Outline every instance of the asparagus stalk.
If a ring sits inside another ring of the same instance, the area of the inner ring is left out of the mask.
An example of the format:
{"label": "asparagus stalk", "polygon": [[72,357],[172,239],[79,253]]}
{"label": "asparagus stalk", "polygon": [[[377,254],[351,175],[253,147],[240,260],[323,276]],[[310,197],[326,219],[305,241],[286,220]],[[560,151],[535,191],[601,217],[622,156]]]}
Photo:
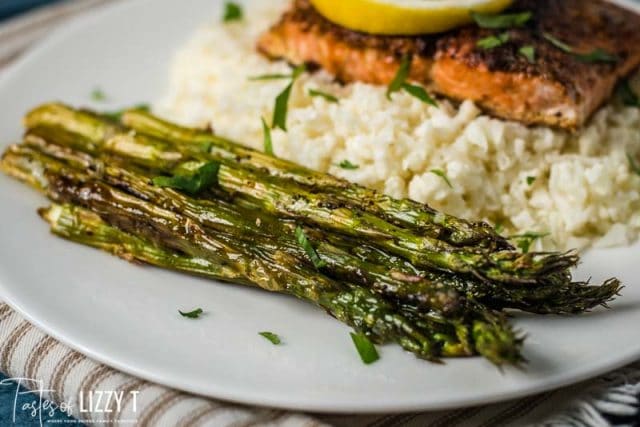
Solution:
{"label": "asparagus stalk", "polygon": [[[258,203],[264,209],[274,214],[281,215],[356,237],[369,239],[380,248],[408,259],[417,266],[473,275],[480,278],[508,283],[539,284],[549,275],[572,267],[577,261],[575,254],[539,253],[520,254],[512,251],[489,253],[463,252],[445,242],[428,237],[418,236],[368,213],[342,207],[337,199],[334,204],[328,204],[326,197],[322,197],[316,192],[302,189],[284,181],[275,179],[250,170],[221,165],[218,175],[218,182],[221,188],[231,194],[240,195],[251,203]],[[105,124],[110,130],[95,131],[102,122],[93,116],[72,111],[73,126],[64,127],[67,120],[62,120],[51,130],[51,116],[58,117],[47,107],[42,107],[46,113],[36,110],[28,116],[27,122],[32,132],[64,144],[71,139],[78,148],[89,152],[103,150],[116,154],[141,166],[152,166],[160,171],[164,165],[154,163],[158,151],[168,155],[160,143],[149,138],[143,139],[136,135],[119,133],[111,125]],[[66,131],[72,134],[62,138],[55,136]],[[177,152],[169,157],[178,159],[181,155]],[[95,135],[106,136],[106,140],[97,139]],[[85,120],[87,124],[74,123],[79,120]]]}
{"label": "asparagus stalk", "polygon": [[77,203],[95,212],[123,231],[133,233],[167,248],[185,253],[192,257],[202,258],[217,264],[231,267],[250,283],[268,291],[285,293],[316,303],[340,320],[350,325],[379,343],[394,341],[406,349],[426,359],[437,360],[439,351],[431,340],[380,298],[360,288],[350,289],[330,280],[285,252],[280,251],[267,242],[261,242],[260,246],[240,243],[231,237],[218,233],[215,237],[207,233],[198,225],[179,216],[115,190],[100,182],[90,181],[84,183],[74,180],[70,175],[50,177],[49,195],[54,201]]}
{"label": "asparagus stalk", "polygon": [[[339,285],[300,263],[289,254],[269,242],[260,245],[241,243],[237,238],[218,233],[214,239],[195,223],[143,201],[120,192],[83,174],[48,168],[42,173],[43,167],[32,160],[16,160],[15,148],[6,153],[2,164],[4,169],[16,176],[24,176],[30,167],[46,178],[37,182],[46,189],[53,200],[87,204],[93,210],[108,218],[111,223],[156,243],[223,266],[231,266],[241,274],[245,281],[269,290],[288,293],[314,302],[323,307],[334,316],[366,334],[378,342],[393,340],[424,359],[435,360],[441,356],[466,356],[477,353],[472,342],[471,328],[479,322],[484,324],[487,314],[481,313],[470,320],[469,326],[461,321],[441,320],[435,323],[433,314],[419,313],[420,325],[419,329],[392,306],[367,290],[350,285]],[[521,360],[519,356],[511,359],[500,359],[496,357],[496,349],[481,348],[496,363],[516,363]],[[509,326],[504,322],[500,324],[490,323],[486,329],[488,334],[495,335]],[[499,344],[507,347],[511,342],[518,345],[509,355],[519,355],[519,345],[514,332],[513,340]],[[17,173],[12,173],[14,167],[23,168]],[[343,290],[335,292],[336,285]]]}
{"label": "asparagus stalk", "polygon": [[[416,228],[387,213],[383,199],[365,200],[383,207],[363,208],[348,199],[353,196],[348,183],[301,168],[295,170],[276,160],[274,167],[250,160],[256,154],[226,140],[227,145],[202,138],[209,133],[176,127],[177,131],[193,132],[198,138],[178,133],[170,137],[138,128],[142,136],[100,116],[51,104],[36,110],[26,118],[28,147],[13,147],[6,153],[0,165],[5,171],[45,191],[52,200],[84,207],[56,206],[57,215],[43,212],[53,227],[53,218],[74,218],[84,224],[99,220],[110,238],[87,239],[94,231],[84,233],[83,226],[68,222],[67,237],[94,246],[148,263],[294,295],[317,304],[334,316],[379,342],[394,341],[419,356],[433,361],[443,356],[460,356],[478,353],[496,363],[519,363],[522,339],[493,308],[513,307],[540,313],[580,312],[607,301],[621,289],[618,281],[612,280],[599,287],[572,282],[568,268],[578,260],[573,254],[520,254],[510,251],[493,252],[500,244],[488,247],[485,240],[472,250],[451,238],[452,234],[436,221],[429,221],[430,233],[415,234]],[[203,200],[151,185],[149,177],[209,159],[213,157],[221,160],[218,182],[233,204],[220,200]],[[325,266],[318,272],[291,237],[292,222],[283,221],[283,216],[319,227],[305,229],[311,235],[321,236],[314,242]],[[265,228],[241,216],[246,212],[237,206],[271,212],[273,216],[265,215]],[[154,126],[166,124],[148,115]],[[39,136],[60,145],[53,145],[32,136]],[[362,236],[368,237],[367,244],[362,245]],[[61,211],[78,212],[62,216]],[[490,281],[503,281],[504,287]]]}
{"label": "asparagus stalk", "polygon": [[[489,283],[477,282],[459,277],[417,270],[407,262],[365,245],[354,244],[356,252],[368,251],[364,262],[327,242],[332,237],[307,228],[308,233],[317,236],[318,252],[331,270],[332,275],[371,287],[375,291],[400,302],[415,305],[427,310],[434,310],[450,314],[460,311],[461,305],[459,295],[454,290],[470,295],[495,309],[514,308],[537,313],[579,313],[605,303],[620,291],[620,285],[617,280],[610,280],[602,286],[584,286],[580,283],[571,283],[570,276],[548,286],[513,289]],[[213,202],[193,199],[171,190],[149,186],[147,178],[117,167],[104,167],[100,161],[88,155],[46,143],[42,138],[26,135],[25,144],[82,170],[97,170],[102,178],[111,184],[128,190],[167,209],[181,212],[204,225],[224,231],[232,225],[243,234],[266,235],[281,242],[292,252],[302,258],[301,249],[290,237],[291,229],[285,229],[262,214],[259,227],[255,216],[219,201]],[[19,157],[14,162],[30,163],[32,168],[39,163],[38,168],[53,167],[52,163],[23,147],[14,147],[9,150]],[[338,245],[344,246],[344,242],[337,239]]]}
{"label": "asparagus stalk", "polygon": [[[397,200],[327,174],[320,173],[290,162],[270,156],[216,136],[209,132],[181,127],[171,124],[140,110],[133,110],[123,113],[123,122],[138,132],[169,142],[174,150],[160,150],[161,152],[175,151],[187,156],[197,153],[202,153],[205,146],[210,159],[233,162],[255,170],[266,171],[273,176],[293,181],[303,186],[325,189],[326,203],[332,203],[336,200],[371,214],[379,216],[400,226],[409,228],[428,237],[442,239],[455,246],[479,246],[491,249],[511,249],[509,243],[485,223],[473,223],[437,212],[427,206],[407,199]],[[80,112],[59,104],[46,104],[32,111],[25,119],[26,127],[35,127],[43,125],[66,127],[92,141],[107,139],[120,128],[116,125],[107,123],[88,112]]]}
{"label": "asparagus stalk", "polygon": [[[130,261],[138,261],[159,267],[173,269],[214,279],[242,283],[242,278],[235,269],[225,266],[220,266],[205,259],[180,255],[153,244],[149,241],[126,233],[105,223],[99,216],[94,213],[72,205],[54,205],[49,208],[40,210],[40,215],[49,223],[54,234],[67,239],[110,252]],[[403,330],[406,334],[399,337],[406,349],[416,348],[415,340],[410,337],[412,333],[408,321],[400,322],[403,317],[396,315],[388,315],[386,304],[378,304],[366,290],[354,288],[335,293],[331,292],[322,293],[318,304],[340,320],[346,321],[361,330],[378,332],[371,337],[380,343],[381,337],[387,337],[389,327],[373,323],[372,318],[379,317]],[[518,363],[522,360],[519,352],[522,342],[504,322],[486,324],[481,321],[475,321],[469,330],[462,333],[470,339],[473,335],[493,363],[501,364],[505,362]],[[462,343],[455,337],[445,331],[427,323],[420,316],[410,313],[409,317],[414,316],[417,320],[418,328],[430,330],[436,342],[440,343],[442,356],[466,356],[474,354],[468,342]],[[496,344],[491,346],[484,345],[486,341]],[[482,333],[475,332],[477,328],[482,328]]]}
{"label": "asparagus stalk", "polygon": [[[495,309],[514,308],[530,312],[546,314],[580,313],[607,302],[620,291],[620,282],[613,279],[600,286],[588,286],[584,284],[571,282],[570,277],[561,277],[557,283],[539,287],[511,288],[490,283],[478,282],[450,275],[417,270],[408,263],[364,245],[351,244],[345,248],[345,241],[335,240],[338,246],[329,243],[330,236],[313,229],[305,229],[312,236],[318,253],[327,266],[325,270],[332,277],[364,285],[383,295],[404,304],[413,304],[424,310],[433,310],[448,315],[454,315],[462,310],[463,304],[459,293],[469,295]],[[292,225],[282,223],[262,214],[239,210],[237,206],[228,206],[225,202],[194,199],[173,190],[151,186],[148,178],[116,166],[105,167],[101,161],[90,156],[47,143],[40,138],[27,135],[24,144],[80,170],[96,170],[103,180],[162,207],[184,215],[210,228],[225,232],[231,226],[242,236],[259,236],[275,240],[301,259],[305,258],[304,250],[292,238]],[[11,150],[39,165],[41,169],[54,166],[50,161],[25,147],[16,147]],[[368,251],[364,259],[347,251],[355,247],[357,252]]]}
{"label": "asparagus stalk", "polygon": [[[88,171],[97,171],[95,175],[107,183],[121,189],[125,189],[128,193],[184,216],[211,229],[223,232],[231,230],[240,239],[266,238],[279,244],[289,252],[301,259],[307,258],[307,254],[295,239],[292,224],[283,223],[265,215],[240,210],[221,201],[211,201],[194,199],[170,189],[156,187],[149,184],[149,178],[113,165],[108,166],[96,159],[45,142],[38,137],[26,136],[25,145],[11,147],[5,157],[5,163],[28,164],[30,169],[35,168],[60,173],[65,167]],[[464,300],[456,290],[446,284],[446,277],[433,277],[412,276],[389,270],[386,266],[369,263],[361,260],[347,252],[324,241],[318,241],[316,250],[327,267],[322,269],[330,276],[369,287],[375,291],[388,294],[390,289],[401,288],[404,282],[413,284],[420,283],[420,305],[423,310],[433,310],[443,314],[452,316],[460,312],[464,304]],[[416,298],[412,296],[407,302]]]}
{"label": "asparagus stalk", "polygon": [[240,272],[230,266],[212,262],[203,258],[196,258],[169,251],[139,237],[124,232],[107,224],[96,213],[71,205],[62,205],[54,204],[47,208],[40,209],[38,213],[51,226],[51,232],[63,238],[108,252],[130,262],[139,262],[222,281],[228,281],[248,285],[253,285],[244,278]]}
{"label": "asparagus stalk", "polygon": [[428,237],[418,236],[370,214],[343,207],[339,203],[329,204],[320,197],[315,192],[292,188],[285,183],[266,177],[260,178],[254,173],[221,165],[218,175],[218,185],[228,193],[236,195],[240,194],[254,204],[259,204],[265,210],[273,214],[306,221],[315,226],[364,240],[388,252],[405,258],[418,267],[433,268],[449,272],[466,274],[489,280],[507,283],[538,284],[544,281],[546,276],[555,272],[564,271],[576,264],[578,258],[572,253],[561,254],[555,253],[531,253],[523,254],[512,251],[505,251],[488,253],[466,252],[452,246],[445,242]]}
{"label": "asparagus stalk", "polygon": [[[548,276],[545,285],[520,287],[475,280],[454,275],[447,277],[447,283],[461,293],[470,296],[474,299],[495,310],[514,309],[537,314],[580,314],[601,306],[607,307],[607,303],[619,295],[623,287],[618,279],[612,278],[599,285],[591,285],[587,282],[573,282],[570,274],[564,272]],[[429,275],[434,273],[416,268],[407,261],[366,245],[352,247],[351,252],[359,258],[369,262],[387,265],[399,274],[406,274],[410,277]],[[401,287],[389,290],[388,296],[419,306],[420,294],[420,284],[406,281]]]}
{"label": "asparagus stalk", "polygon": [[[422,315],[422,327],[428,333],[423,333],[404,317],[394,311],[394,307],[366,289],[349,285],[347,291],[342,290],[342,286],[319,273],[309,264],[302,263],[275,243],[268,241],[241,242],[236,236],[216,233],[215,237],[209,234],[197,224],[178,215],[122,193],[100,182],[90,180],[85,183],[70,174],[51,176],[49,194],[53,200],[83,204],[125,231],[143,233],[143,237],[155,240],[160,244],[180,250],[193,256],[216,258],[241,270],[248,280],[265,289],[288,293],[319,304],[337,318],[351,325],[379,342],[393,340],[420,357],[433,360],[442,355],[453,355],[467,347],[459,342],[460,335],[454,335],[464,323],[445,320],[443,324],[434,326],[428,313]],[[517,338],[504,335],[505,325],[489,323],[484,320],[485,313],[473,317],[473,329],[479,323],[484,325],[484,338],[500,335],[509,341],[494,342],[496,347],[517,343]],[[481,348],[494,362],[501,363],[493,349]],[[519,354],[519,350],[513,350],[513,355]],[[448,340],[440,339],[444,333]]]}
{"label": "asparagus stalk", "polygon": [[139,109],[133,109],[123,113],[122,122],[138,132],[173,142],[177,146],[193,146],[193,144],[211,144],[211,155],[217,158],[236,159],[241,163],[256,169],[264,169],[274,176],[290,179],[304,185],[324,188],[338,195],[341,200],[366,212],[383,217],[396,223],[435,238],[444,238],[451,244],[461,246],[477,245],[499,249],[509,249],[509,243],[496,233],[494,229],[484,223],[473,223],[440,213],[426,205],[406,199],[398,200],[327,174],[317,172],[288,161],[270,156],[218,136],[209,131],[183,127],[170,123]]}
{"label": "asparagus stalk", "polygon": [[[49,208],[39,210],[40,214],[50,225],[53,233],[64,238],[110,252],[125,259],[139,261],[164,268],[169,268],[218,280],[244,284],[255,285],[254,280],[247,280],[242,271],[244,267],[238,268],[237,264],[246,260],[231,262],[227,265],[221,265],[204,258],[195,258],[184,255],[180,255],[156,245],[145,239],[129,234],[107,224],[96,213],[71,205],[54,205]],[[429,349],[430,343],[416,329],[400,316],[391,313],[389,307],[381,301],[366,297],[360,289],[354,291],[333,286],[328,286],[313,300],[338,319],[350,324],[379,343],[387,341],[389,337],[394,337],[404,348],[429,359],[434,357]],[[312,285],[309,280],[300,276],[297,267],[289,268],[280,266],[272,273],[292,280],[293,285],[288,287],[286,292],[305,299],[316,293],[297,287]],[[371,314],[370,318],[364,319],[362,315],[363,311]],[[269,287],[269,291],[283,291],[285,289]]]}

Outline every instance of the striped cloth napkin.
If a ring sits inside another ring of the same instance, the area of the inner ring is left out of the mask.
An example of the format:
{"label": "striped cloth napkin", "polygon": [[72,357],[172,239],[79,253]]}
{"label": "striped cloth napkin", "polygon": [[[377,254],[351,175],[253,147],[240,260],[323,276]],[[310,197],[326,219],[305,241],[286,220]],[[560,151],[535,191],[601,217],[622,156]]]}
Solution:
{"label": "striped cloth napkin", "polygon": [[[638,412],[640,401],[640,363],[595,380],[553,392],[511,402],[461,410],[425,413],[360,416],[298,414],[281,410],[242,406],[186,394],[124,374],[92,360],[62,344],[30,324],[6,304],[0,303],[0,370],[10,378],[24,378],[21,384],[37,392],[42,389],[41,397],[72,409],[66,413],[89,424],[98,423],[110,426],[191,426],[242,427],[247,426],[294,427],[376,427],[427,426],[440,427],[485,426],[590,426],[597,427],[611,425],[612,420],[625,421],[625,425],[634,425],[633,418],[639,421]],[[119,396],[119,401],[111,397],[108,405],[95,404],[98,395],[103,396],[103,403],[109,396]],[[80,412],[89,409],[88,400],[92,394],[96,411]]]}
{"label": "striped cloth napkin", "polygon": [[[239,427],[243,426],[302,427],[330,426],[341,427],[377,427],[424,426],[445,427],[468,426],[577,426],[640,425],[640,362],[600,378],[557,391],[506,403],[453,411],[392,415],[351,416],[299,414],[280,410],[243,406],[190,395],[130,376],[96,362],[69,348],[30,324],[7,305],[0,302],[0,371],[12,378],[22,378],[36,381],[22,381],[23,385],[35,391],[42,390],[43,401],[58,404],[58,410],[69,408],[68,414],[89,424],[98,423],[110,426],[132,425],[147,426],[196,426]],[[50,6],[0,25],[0,68],[9,64],[28,47],[66,19],[105,4],[110,0],[74,0]],[[112,412],[98,411],[79,412],[81,408],[87,409],[87,397],[98,392],[120,398],[111,398],[108,407]]]}

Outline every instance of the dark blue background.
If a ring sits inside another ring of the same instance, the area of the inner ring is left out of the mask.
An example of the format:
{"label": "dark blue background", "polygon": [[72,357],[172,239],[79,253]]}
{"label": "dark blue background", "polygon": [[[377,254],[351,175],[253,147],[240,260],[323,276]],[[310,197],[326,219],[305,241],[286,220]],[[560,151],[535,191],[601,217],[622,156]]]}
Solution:
{"label": "dark blue background", "polygon": [[52,3],[59,0],[0,0],[0,20],[16,15],[29,9],[36,7],[41,6],[48,3]]}
{"label": "dark blue background", "polygon": [[[40,426],[39,418],[32,417],[30,413],[21,409],[23,405],[32,403],[34,399],[39,397],[35,394],[27,394],[19,395],[16,404],[15,401],[17,388],[17,384],[13,382],[12,383],[0,385],[0,426],[6,426],[27,427]],[[55,415],[51,417],[46,413],[43,413],[42,421],[44,426],[49,425],[84,427],[82,424],[68,417],[60,411],[56,411]],[[0,382],[7,378],[0,372]],[[14,404],[17,409],[15,412],[15,423],[13,423],[14,409]],[[20,392],[28,391],[21,387]]]}

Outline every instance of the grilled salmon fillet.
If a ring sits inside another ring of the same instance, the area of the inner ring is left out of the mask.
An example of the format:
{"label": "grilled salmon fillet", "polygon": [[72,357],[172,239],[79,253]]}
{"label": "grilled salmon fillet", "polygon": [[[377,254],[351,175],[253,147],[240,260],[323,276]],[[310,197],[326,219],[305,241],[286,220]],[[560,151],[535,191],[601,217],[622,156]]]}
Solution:
{"label": "grilled salmon fillet", "polygon": [[[389,84],[397,72],[401,60],[406,54],[412,57],[410,79],[426,86],[434,92],[456,100],[473,100],[483,109],[499,117],[531,124],[542,124],[571,129],[579,128],[611,96],[618,81],[640,65],[640,16],[603,0],[516,0],[510,11],[531,11],[534,17],[526,26],[507,30],[510,39],[494,49],[483,49],[476,44],[480,39],[506,31],[484,29],[471,25],[444,34],[417,36],[381,36],[358,33],[332,23],[319,14],[307,0],[295,0],[278,22],[258,40],[258,49],[270,58],[283,59],[295,64],[306,63],[316,64],[346,83],[356,81],[382,85]],[[618,58],[616,62],[587,62],[576,55],[589,53],[599,49]],[[544,35],[550,35],[572,47],[574,53],[565,52],[550,42]],[[531,61],[518,51],[524,46],[531,46],[535,51],[535,62]]]}

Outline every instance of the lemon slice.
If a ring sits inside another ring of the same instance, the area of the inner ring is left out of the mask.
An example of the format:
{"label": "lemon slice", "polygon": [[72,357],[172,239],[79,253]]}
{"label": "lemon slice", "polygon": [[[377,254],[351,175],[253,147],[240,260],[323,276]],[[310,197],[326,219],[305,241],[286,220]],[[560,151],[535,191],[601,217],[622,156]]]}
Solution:
{"label": "lemon slice", "polygon": [[411,35],[435,33],[446,31],[471,22],[470,12],[489,13],[496,13],[502,11],[511,4],[513,0],[337,0],[310,0],[316,9],[324,16],[331,21],[349,29],[373,34],[392,35]]}

